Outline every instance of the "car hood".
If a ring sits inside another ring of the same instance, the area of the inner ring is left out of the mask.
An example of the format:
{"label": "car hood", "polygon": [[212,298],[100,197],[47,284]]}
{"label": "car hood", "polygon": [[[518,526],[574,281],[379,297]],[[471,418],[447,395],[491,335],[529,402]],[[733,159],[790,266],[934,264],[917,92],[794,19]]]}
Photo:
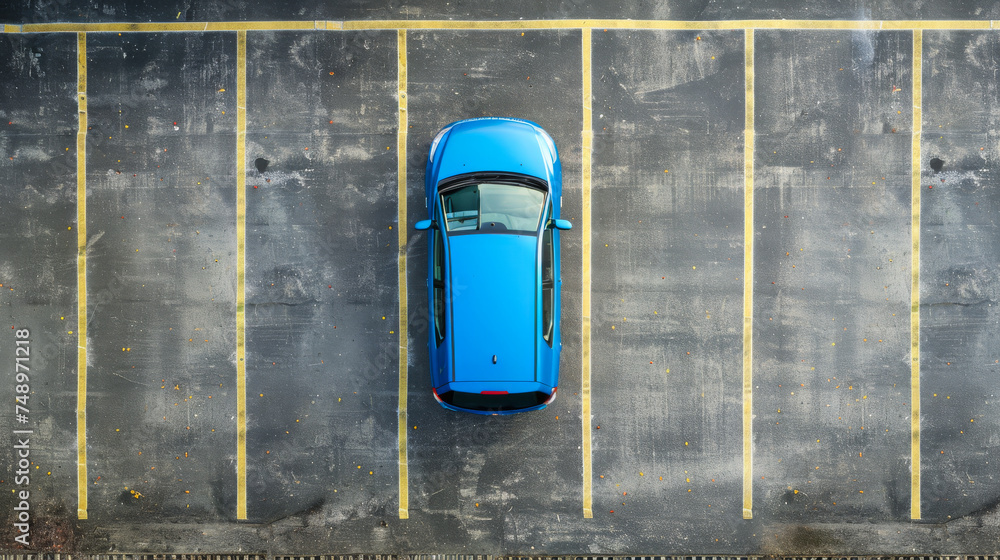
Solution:
{"label": "car hood", "polygon": [[530,175],[551,182],[553,177],[553,171],[558,155],[550,137],[537,125],[525,120],[495,117],[484,117],[454,123],[441,140],[435,151],[435,159],[430,167],[434,185],[443,178],[480,171],[506,172]]}
{"label": "car hood", "polygon": [[454,358],[453,381],[534,381],[536,377],[535,367],[536,337],[536,266],[537,237],[526,235],[480,233],[464,235],[453,235],[448,239],[451,265],[452,339]]}

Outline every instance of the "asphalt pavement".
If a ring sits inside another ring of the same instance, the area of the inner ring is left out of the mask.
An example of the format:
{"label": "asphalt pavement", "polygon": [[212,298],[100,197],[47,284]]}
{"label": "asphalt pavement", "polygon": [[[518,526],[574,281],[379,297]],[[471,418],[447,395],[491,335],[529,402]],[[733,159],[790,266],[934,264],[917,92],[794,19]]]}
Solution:
{"label": "asphalt pavement", "polygon": [[[994,4],[833,6],[823,3],[677,6],[514,3],[502,9],[429,1],[381,6],[247,3],[17,7],[0,9],[0,91],[0,304],[11,329],[0,329],[9,408],[0,414],[0,429],[9,435],[0,472],[0,549],[87,553],[610,555],[663,554],[782,555],[995,555],[1000,537],[996,377],[1000,373],[996,195],[999,107]],[[562,361],[558,399],[544,411],[507,416],[476,416],[443,410],[432,398],[427,370],[427,236],[411,226],[425,217],[424,164],[433,135],[452,120],[487,115],[527,118],[544,126],[560,149],[564,177],[562,216],[575,226],[562,234]]]}

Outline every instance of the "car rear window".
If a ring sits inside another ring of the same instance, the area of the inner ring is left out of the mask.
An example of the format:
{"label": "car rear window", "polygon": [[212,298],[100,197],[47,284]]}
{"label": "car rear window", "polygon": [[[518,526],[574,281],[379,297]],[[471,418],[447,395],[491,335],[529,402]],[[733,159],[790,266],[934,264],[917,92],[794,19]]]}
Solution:
{"label": "car rear window", "polygon": [[550,399],[551,394],[540,392],[500,394],[483,394],[454,391],[450,391],[439,394],[439,398],[446,403],[463,409],[487,412],[492,410],[497,412],[519,410],[533,407],[543,404]]}

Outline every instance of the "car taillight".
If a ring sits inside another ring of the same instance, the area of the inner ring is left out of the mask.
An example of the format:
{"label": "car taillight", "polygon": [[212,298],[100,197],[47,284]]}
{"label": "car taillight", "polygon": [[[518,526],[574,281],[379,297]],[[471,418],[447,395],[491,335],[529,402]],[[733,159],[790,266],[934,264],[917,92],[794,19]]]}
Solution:
{"label": "car taillight", "polygon": [[555,399],[556,398],[556,394],[557,388],[554,387],[551,392],[550,397],[546,400],[544,404],[547,405],[551,404]]}
{"label": "car taillight", "polygon": [[442,403],[443,402],[436,390],[436,388],[432,388],[433,395],[436,400],[438,403]]}
{"label": "car taillight", "polygon": [[481,391],[481,394],[486,395],[504,395],[508,394],[508,391]]}

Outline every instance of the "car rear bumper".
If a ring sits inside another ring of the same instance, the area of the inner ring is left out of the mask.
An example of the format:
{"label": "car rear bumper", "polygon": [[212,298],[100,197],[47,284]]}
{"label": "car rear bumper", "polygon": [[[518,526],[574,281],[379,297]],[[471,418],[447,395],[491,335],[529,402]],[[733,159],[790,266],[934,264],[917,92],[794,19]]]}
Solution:
{"label": "car rear bumper", "polygon": [[556,396],[557,388],[551,388],[536,384],[538,389],[545,389],[526,392],[509,392],[505,390],[494,390],[484,389],[477,392],[470,392],[468,387],[461,387],[467,390],[455,390],[452,385],[472,385],[465,383],[444,384],[440,393],[437,389],[433,389],[433,394],[438,403],[446,409],[483,415],[505,415],[544,409],[553,402]]}

